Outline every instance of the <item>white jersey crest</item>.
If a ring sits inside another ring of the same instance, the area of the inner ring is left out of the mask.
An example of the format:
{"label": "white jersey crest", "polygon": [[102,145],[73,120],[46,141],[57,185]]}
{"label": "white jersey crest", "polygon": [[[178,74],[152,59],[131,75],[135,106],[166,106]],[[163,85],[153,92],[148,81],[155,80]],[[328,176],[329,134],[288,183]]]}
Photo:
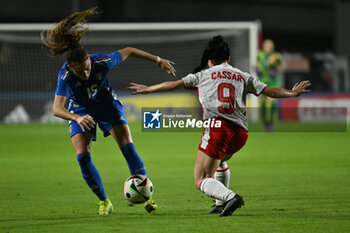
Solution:
{"label": "white jersey crest", "polygon": [[221,64],[194,74],[190,74],[183,78],[185,86],[190,87],[197,87],[198,89],[199,100],[203,108],[203,120],[211,118],[220,117],[228,120],[248,130],[248,125],[246,115],[246,96],[249,92],[259,96],[263,90],[267,85],[261,82],[255,77],[236,68],[226,63]]}

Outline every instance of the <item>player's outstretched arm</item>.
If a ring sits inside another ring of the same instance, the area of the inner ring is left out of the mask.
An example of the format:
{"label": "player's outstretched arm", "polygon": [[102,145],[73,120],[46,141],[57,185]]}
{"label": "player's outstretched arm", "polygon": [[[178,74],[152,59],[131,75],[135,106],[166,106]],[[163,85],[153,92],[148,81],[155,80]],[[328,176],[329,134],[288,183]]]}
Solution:
{"label": "player's outstretched arm", "polygon": [[66,101],[66,96],[56,95],[55,96],[53,107],[53,112],[54,116],[59,117],[63,119],[74,121],[76,121],[82,129],[84,132],[84,126],[88,129],[94,128],[95,124],[96,124],[91,116],[89,115],[80,116],[72,113],[67,110],[64,106]]}
{"label": "player's outstretched arm", "polygon": [[176,71],[173,66],[175,63],[169,60],[165,59],[163,59],[158,56],[153,55],[142,50],[130,47],[126,47],[126,48],[118,50],[121,54],[123,59],[123,61],[129,57],[134,57],[143,59],[151,61],[157,63],[161,70],[162,70],[175,77],[176,76],[175,73]]}
{"label": "player's outstretched arm", "polygon": [[127,88],[135,91],[131,93],[132,95],[139,94],[146,94],[156,92],[162,92],[176,90],[185,87],[183,79],[182,79],[175,81],[171,81],[165,82],[158,84],[150,86],[142,85],[143,84],[130,83],[130,86]]}
{"label": "player's outstretched arm", "polygon": [[267,86],[263,91],[262,93],[267,96],[273,98],[283,98],[296,97],[301,95],[302,94],[307,93],[312,91],[310,90],[306,90],[310,85],[311,87],[311,82],[307,80],[308,81],[303,81],[299,83],[296,83],[292,89],[292,90],[285,89],[281,88],[272,88]]}

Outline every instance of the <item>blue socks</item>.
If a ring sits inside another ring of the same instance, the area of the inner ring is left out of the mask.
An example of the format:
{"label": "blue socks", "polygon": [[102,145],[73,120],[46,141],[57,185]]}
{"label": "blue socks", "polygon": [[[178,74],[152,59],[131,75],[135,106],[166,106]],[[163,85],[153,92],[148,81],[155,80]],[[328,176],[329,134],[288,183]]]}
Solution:
{"label": "blue socks", "polygon": [[131,175],[139,174],[146,175],[146,172],[144,164],[142,160],[138,154],[135,147],[133,143],[128,143],[122,147],[121,150],[127,162]]}
{"label": "blue socks", "polygon": [[82,176],[88,185],[91,189],[98,197],[101,201],[107,199],[107,196],[104,189],[100,175],[92,161],[91,157],[92,156],[88,153],[77,154],[77,159],[79,163],[81,170]]}
{"label": "blue socks", "polygon": [[[90,153],[83,153],[77,155],[77,159],[79,163],[81,170],[82,176],[90,188],[98,197],[101,201],[107,199],[107,196],[104,189],[100,175],[92,161]],[[135,147],[133,143],[129,143],[120,148],[127,162],[131,175],[139,174],[146,175],[145,167],[143,162],[137,153]]]}

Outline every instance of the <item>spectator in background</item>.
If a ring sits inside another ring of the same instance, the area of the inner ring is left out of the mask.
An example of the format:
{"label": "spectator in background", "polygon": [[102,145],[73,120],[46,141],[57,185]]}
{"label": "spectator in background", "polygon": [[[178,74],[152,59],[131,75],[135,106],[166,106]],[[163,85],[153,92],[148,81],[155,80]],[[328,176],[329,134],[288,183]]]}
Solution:
{"label": "spectator in background", "polygon": [[[257,62],[256,63],[257,69],[257,73],[260,81],[266,84],[270,87],[280,87],[281,79],[280,75],[284,68],[284,66],[281,54],[275,51],[274,50],[274,42],[269,39],[265,39],[262,46],[262,50],[258,52]],[[266,96],[261,96],[260,99],[261,113],[262,119],[264,126],[265,131],[274,131],[274,122],[278,119],[277,102],[275,99],[270,98]]]}

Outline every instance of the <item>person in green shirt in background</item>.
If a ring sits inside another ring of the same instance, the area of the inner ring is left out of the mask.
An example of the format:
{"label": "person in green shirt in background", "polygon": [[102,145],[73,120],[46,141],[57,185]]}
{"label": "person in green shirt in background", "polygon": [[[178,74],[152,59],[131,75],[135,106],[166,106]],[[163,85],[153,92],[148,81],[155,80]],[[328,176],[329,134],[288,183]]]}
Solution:
{"label": "person in green shirt in background", "polygon": [[[275,51],[274,50],[274,43],[271,39],[267,39],[263,41],[262,50],[259,50],[256,64],[257,68],[257,73],[260,81],[266,84],[270,87],[281,87],[281,72],[284,68],[283,60],[281,54]],[[274,131],[274,122],[278,120],[277,101],[273,99],[266,96],[261,96],[260,99],[261,114],[264,127],[265,131]]]}

